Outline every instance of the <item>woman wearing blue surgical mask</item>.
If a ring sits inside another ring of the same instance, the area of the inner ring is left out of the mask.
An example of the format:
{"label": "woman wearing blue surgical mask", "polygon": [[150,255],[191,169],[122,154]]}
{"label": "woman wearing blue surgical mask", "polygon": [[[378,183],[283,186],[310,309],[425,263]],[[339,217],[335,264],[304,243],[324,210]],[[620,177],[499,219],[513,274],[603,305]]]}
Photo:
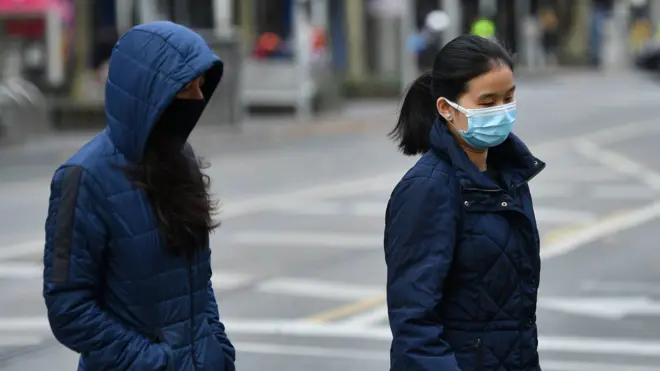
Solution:
{"label": "woman wearing blue surgical mask", "polygon": [[465,35],[452,40],[436,56],[432,71],[417,78],[405,97],[398,122],[391,134],[405,155],[422,155],[394,189],[387,207],[384,244],[387,267],[387,300],[390,324],[393,335],[390,371],[481,371],[496,370],[525,371],[540,370],[537,348],[536,305],[540,271],[539,238],[528,182],[544,168],[545,164],[533,156],[521,140],[512,133],[516,119],[515,87],[512,56],[497,43],[473,35]]}

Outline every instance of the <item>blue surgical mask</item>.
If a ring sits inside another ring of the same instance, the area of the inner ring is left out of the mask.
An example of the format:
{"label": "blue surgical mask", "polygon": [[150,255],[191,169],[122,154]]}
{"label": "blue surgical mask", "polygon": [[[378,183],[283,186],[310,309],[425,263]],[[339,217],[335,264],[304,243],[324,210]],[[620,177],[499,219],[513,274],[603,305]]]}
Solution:
{"label": "blue surgical mask", "polygon": [[498,106],[480,109],[466,109],[453,102],[446,100],[449,105],[466,115],[468,122],[468,130],[463,130],[457,129],[465,142],[470,146],[476,149],[485,149],[496,146],[504,142],[511,132],[517,115],[516,102]]}

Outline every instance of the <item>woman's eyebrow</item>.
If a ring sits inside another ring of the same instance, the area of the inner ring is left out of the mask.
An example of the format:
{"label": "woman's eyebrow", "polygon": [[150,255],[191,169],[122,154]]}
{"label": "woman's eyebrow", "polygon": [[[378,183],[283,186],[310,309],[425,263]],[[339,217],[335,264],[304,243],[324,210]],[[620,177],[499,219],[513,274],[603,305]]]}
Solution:
{"label": "woman's eyebrow", "polygon": [[[484,100],[496,98],[501,95],[500,93],[490,92],[486,93],[484,93],[479,96],[478,99],[479,100]],[[513,86],[509,88],[506,92],[506,95],[515,91],[516,87],[514,84]]]}

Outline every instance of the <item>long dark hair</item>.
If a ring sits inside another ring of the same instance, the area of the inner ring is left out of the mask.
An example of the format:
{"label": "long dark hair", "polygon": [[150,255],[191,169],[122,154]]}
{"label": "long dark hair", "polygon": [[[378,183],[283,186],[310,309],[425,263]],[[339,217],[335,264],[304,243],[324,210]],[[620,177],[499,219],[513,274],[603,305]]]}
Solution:
{"label": "long dark hair", "polygon": [[514,64],[513,57],[504,47],[497,43],[475,35],[462,35],[449,42],[439,51],[434,60],[432,71],[427,72],[418,77],[409,88],[403,100],[397,124],[389,134],[390,138],[396,142],[401,152],[407,155],[423,154],[429,150],[429,133],[436,119],[445,120],[437,113],[436,102],[438,98],[443,97],[456,102],[465,91],[470,80],[492,70],[494,66],[504,64],[513,70]]}
{"label": "long dark hair", "polygon": [[188,144],[182,149],[159,139],[159,135],[152,135],[149,140],[142,161],[128,169],[129,175],[135,185],[145,191],[149,200],[168,249],[175,254],[184,254],[188,256],[207,247],[209,236],[221,223],[214,221],[218,202],[214,200],[210,192],[210,178],[203,171],[208,166],[201,157],[196,156]]}

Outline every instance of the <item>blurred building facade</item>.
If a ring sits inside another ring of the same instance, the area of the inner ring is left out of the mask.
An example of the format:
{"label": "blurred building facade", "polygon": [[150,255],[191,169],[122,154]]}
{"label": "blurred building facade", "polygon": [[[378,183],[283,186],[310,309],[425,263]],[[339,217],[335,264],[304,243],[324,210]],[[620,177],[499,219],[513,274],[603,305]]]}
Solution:
{"label": "blurred building facade", "polygon": [[[24,75],[46,91],[60,93],[68,97],[89,99],[98,96],[92,90],[102,90],[104,66],[119,35],[135,24],[158,19],[169,19],[215,35],[240,34],[241,54],[246,66],[284,66],[295,75],[303,65],[316,65],[315,69],[306,69],[308,76],[323,76],[324,81],[343,82],[349,93],[388,94],[399,91],[405,70],[413,63],[416,70],[428,69],[441,46],[453,37],[469,32],[473,22],[480,17],[490,17],[494,23],[497,38],[518,55],[520,64],[532,67],[544,64],[549,58],[561,65],[587,64],[599,59],[599,48],[615,50],[620,40],[611,37],[613,27],[602,25],[615,23],[626,31],[625,36],[631,48],[660,33],[660,1],[634,0],[414,0],[408,2],[397,0],[68,0],[34,1],[44,8],[19,8],[17,4],[33,4],[27,0],[19,2],[0,0],[0,39],[5,43],[17,39],[24,54]],[[451,21],[448,28],[437,34],[425,28],[426,14],[439,9],[445,11]],[[281,75],[281,80],[291,80],[288,74],[264,71],[262,75]],[[254,84],[265,83],[267,79],[260,77]],[[408,17],[409,22],[402,22],[402,17]],[[275,86],[281,82],[268,81]],[[330,84],[316,83],[317,87]]]}
{"label": "blurred building facade", "polygon": [[[414,50],[417,70],[429,69],[434,56],[443,44],[457,35],[470,32],[471,25],[479,16],[491,17],[495,24],[497,38],[520,57],[519,63],[523,65],[547,64],[548,55],[559,65],[589,64],[593,50],[594,8],[613,10],[614,0],[412,0],[411,14],[413,29],[401,30],[401,17],[407,14],[400,0],[315,0],[317,12],[312,17],[316,25],[322,27],[327,37],[325,51],[330,57],[332,71],[343,78],[350,91],[372,94],[390,94],[398,89],[405,60],[400,56],[411,52],[408,40],[404,40],[402,34],[425,34],[426,44]],[[260,36],[273,32],[282,42],[280,51],[268,54],[267,58],[285,59],[291,57],[291,50],[286,47],[293,25],[293,11],[296,0],[242,0],[233,2],[233,24],[240,29],[248,53],[256,51]],[[424,26],[427,14],[435,10],[445,10],[452,24],[448,30],[429,38]],[[544,63],[537,62],[542,57]]]}

